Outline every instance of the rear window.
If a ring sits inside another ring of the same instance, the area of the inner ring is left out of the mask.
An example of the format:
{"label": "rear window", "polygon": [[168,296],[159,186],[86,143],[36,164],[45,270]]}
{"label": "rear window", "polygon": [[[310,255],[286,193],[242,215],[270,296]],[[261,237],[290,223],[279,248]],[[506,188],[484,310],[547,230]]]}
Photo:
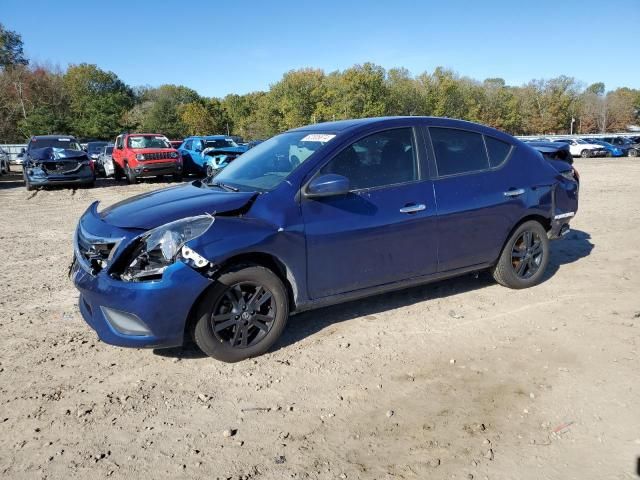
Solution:
{"label": "rear window", "polygon": [[495,167],[501,165],[507,158],[511,150],[511,145],[507,143],[492,137],[485,136],[485,140],[489,157],[489,160],[491,167]]}
{"label": "rear window", "polygon": [[483,140],[482,135],[477,133],[459,129],[455,129],[435,127],[429,129],[435,153],[438,175],[445,176],[479,171],[484,170],[489,168],[489,162]]}

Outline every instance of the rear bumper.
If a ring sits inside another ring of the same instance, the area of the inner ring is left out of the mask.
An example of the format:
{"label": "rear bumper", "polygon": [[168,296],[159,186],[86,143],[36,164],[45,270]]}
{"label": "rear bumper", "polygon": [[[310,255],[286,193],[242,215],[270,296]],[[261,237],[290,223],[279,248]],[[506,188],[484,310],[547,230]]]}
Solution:
{"label": "rear bumper", "polygon": [[549,239],[553,240],[561,238],[567,235],[570,231],[570,223],[571,219],[575,216],[575,212],[568,212],[568,213],[556,215],[551,222],[551,227],[547,234]]}

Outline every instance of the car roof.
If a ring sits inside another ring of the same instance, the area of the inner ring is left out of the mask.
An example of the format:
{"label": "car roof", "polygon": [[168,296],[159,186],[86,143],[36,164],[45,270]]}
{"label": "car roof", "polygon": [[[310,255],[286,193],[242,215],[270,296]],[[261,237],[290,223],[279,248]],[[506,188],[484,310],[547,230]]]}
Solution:
{"label": "car roof", "polygon": [[30,138],[32,139],[55,139],[62,138],[75,140],[77,139],[73,136],[69,135],[35,135]]}
{"label": "car roof", "polygon": [[420,116],[389,116],[385,117],[376,117],[325,122],[313,124],[289,130],[289,132],[301,132],[305,131],[314,132],[334,132],[339,133],[362,128],[379,124],[381,125],[388,124],[390,125],[404,123],[409,120],[429,126],[433,126],[468,129],[474,130],[480,133],[491,135],[498,137],[508,137],[518,142],[518,140],[504,132],[477,123],[444,117]]}
{"label": "car roof", "polygon": [[185,140],[192,139],[203,139],[207,140],[226,139],[232,139],[231,136],[225,135],[204,135],[200,136],[196,135],[197,136],[192,136],[185,138]]}

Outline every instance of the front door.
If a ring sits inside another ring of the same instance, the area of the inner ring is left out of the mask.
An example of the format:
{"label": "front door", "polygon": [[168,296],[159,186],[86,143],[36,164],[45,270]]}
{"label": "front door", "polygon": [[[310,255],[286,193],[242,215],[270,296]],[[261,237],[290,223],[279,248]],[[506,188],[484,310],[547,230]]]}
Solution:
{"label": "front door", "polygon": [[307,244],[307,267],[309,294],[314,299],[394,282],[432,273],[437,270],[437,250],[436,213],[432,182],[420,173],[415,133],[412,128],[398,128],[379,132],[363,138],[344,149],[325,165],[318,174],[335,173],[349,178],[351,190],[347,195],[301,200]]}

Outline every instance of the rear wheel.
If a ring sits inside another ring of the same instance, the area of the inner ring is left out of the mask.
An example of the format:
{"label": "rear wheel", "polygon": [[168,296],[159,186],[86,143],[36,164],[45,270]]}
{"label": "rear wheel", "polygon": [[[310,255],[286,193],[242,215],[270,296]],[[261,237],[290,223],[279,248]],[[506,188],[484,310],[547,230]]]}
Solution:
{"label": "rear wheel", "polygon": [[181,173],[174,173],[172,177],[174,182],[182,182],[183,180],[183,174]]}
{"label": "rear wheel", "polygon": [[634,149],[630,149],[628,153],[629,156],[634,157],[638,156],[638,150]]}
{"label": "rear wheel", "polygon": [[533,286],[540,282],[543,276],[549,260],[549,241],[544,227],[538,221],[527,221],[518,227],[509,238],[504,247],[499,259],[492,272],[494,279],[503,286],[515,289],[520,289]]}
{"label": "rear wheel", "polygon": [[280,336],[286,325],[289,313],[287,292],[280,278],[267,268],[253,265],[246,265],[237,267],[222,274],[211,289],[205,294],[197,308],[196,320],[192,332],[194,341],[203,352],[218,360],[226,362],[235,362],[265,353]]}
{"label": "rear wheel", "polygon": [[586,149],[581,151],[581,157],[583,158],[587,158],[591,157],[591,153],[590,150]]}

